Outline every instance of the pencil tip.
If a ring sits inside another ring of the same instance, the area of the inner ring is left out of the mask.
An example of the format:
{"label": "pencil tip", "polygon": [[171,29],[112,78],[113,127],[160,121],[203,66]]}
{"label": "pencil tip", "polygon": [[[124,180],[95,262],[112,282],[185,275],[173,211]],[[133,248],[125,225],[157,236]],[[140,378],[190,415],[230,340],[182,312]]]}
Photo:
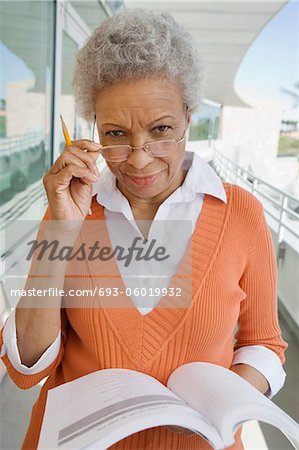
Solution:
{"label": "pencil tip", "polygon": [[61,123],[63,128],[65,128],[65,123],[61,114],[60,113],[60,117]]}

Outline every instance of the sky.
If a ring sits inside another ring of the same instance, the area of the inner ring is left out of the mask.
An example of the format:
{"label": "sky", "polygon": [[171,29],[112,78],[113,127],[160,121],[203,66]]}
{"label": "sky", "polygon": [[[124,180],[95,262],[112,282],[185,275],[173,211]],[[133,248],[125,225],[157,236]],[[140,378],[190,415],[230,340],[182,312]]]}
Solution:
{"label": "sky", "polygon": [[[247,52],[240,66],[235,79],[235,88],[240,96],[248,101],[253,105],[257,105],[264,101],[271,102],[281,105],[283,109],[283,118],[291,120],[299,120],[298,113],[298,108],[293,108],[294,101],[286,95],[280,92],[281,87],[294,91],[296,91],[294,85],[296,81],[299,82],[299,0],[289,2],[276,14],[259,34]],[[299,95],[299,89],[297,91]]]}
{"label": "sky", "polygon": [[[299,0],[292,0],[282,7],[259,34],[247,52],[240,66],[235,79],[235,89],[244,100],[253,106],[265,101],[280,105],[283,111],[283,118],[291,120],[299,120],[298,114],[298,108],[293,108],[294,101],[280,91],[281,86],[294,91],[294,83],[299,80]],[[5,68],[3,75],[4,79],[0,84],[0,98],[5,97],[5,82],[10,81],[15,81],[19,79],[34,79],[34,73],[26,67],[25,63],[0,43],[0,49],[1,59]]]}

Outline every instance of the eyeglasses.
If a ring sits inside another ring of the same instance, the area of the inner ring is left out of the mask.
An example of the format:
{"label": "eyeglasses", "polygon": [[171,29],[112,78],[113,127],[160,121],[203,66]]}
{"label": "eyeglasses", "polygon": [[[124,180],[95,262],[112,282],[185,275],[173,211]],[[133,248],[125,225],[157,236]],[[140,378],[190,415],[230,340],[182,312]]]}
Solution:
{"label": "eyeglasses", "polygon": [[174,139],[166,140],[160,140],[148,142],[141,146],[137,147],[133,147],[125,144],[121,145],[106,146],[102,147],[100,151],[105,160],[109,162],[121,162],[127,160],[132,153],[134,149],[142,148],[146,153],[152,157],[165,157],[169,155],[175,151],[179,143],[183,142],[186,132],[185,128],[182,138],[178,140]]}
{"label": "eyeglasses", "polygon": [[[185,140],[186,128],[185,129],[182,138],[178,140],[174,139],[162,140],[151,141],[146,143],[142,146],[138,147],[133,147],[129,145],[125,144],[104,146],[101,148],[100,152],[106,161],[111,162],[121,162],[127,160],[132,153],[134,149],[142,148],[146,153],[152,157],[165,157],[176,151],[177,145]],[[94,139],[94,135],[96,120],[96,116],[95,114],[92,132],[92,142]],[[186,113],[189,108],[185,102],[184,106]]]}

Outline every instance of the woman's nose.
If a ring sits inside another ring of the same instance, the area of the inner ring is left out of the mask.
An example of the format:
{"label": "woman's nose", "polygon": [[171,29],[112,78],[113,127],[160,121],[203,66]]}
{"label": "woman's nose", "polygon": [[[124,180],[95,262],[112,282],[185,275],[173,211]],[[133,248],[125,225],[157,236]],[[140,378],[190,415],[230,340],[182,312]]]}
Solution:
{"label": "woman's nose", "polygon": [[132,152],[127,160],[127,163],[132,165],[133,166],[137,169],[143,169],[143,168],[154,160],[154,158],[147,153],[146,152],[144,148],[140,147],[132,149]]}

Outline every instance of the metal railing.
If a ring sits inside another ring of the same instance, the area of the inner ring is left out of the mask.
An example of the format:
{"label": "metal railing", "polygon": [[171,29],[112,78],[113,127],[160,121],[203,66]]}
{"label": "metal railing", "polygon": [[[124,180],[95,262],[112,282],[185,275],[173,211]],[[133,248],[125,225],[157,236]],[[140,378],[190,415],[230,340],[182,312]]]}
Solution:
{"label": "metal railing", "polygon": [[4,229],[9,225],[14,222],[20,217],[33,205],[42,198],[45,206],[47,202],[47,198],[43,186],[41,179],[26,188],[23,192],[18,193],[7,205],[5,204],[0,207],[0,231]]}
{"label": "metal railing", "polygon": [[214,158],[211,163],[212,167],[223,180],[243,187],[255,195],[262,203],[267,216],[269,225],[277,235],[277,243],[276,248],[277,256],[278,260],[281,252],[284,248],[284,242],[290,244],[299,254],[299,198],[279,189],[258,177],[254,175],[251,171],[246,168],[240,166],[215,149],[214,152]]}
{"label": "metal railing", "polygon": [[4,137],[0,138],[0,156],[9,156],[13,153],[21,152],[27,150],[31,147],[38,145],[41,141],[45,142],[46,148],[50,147],[49,146],[49,142],[50,136],[45,134],[41,132],[34,132],[21,135],[8,137]]}

